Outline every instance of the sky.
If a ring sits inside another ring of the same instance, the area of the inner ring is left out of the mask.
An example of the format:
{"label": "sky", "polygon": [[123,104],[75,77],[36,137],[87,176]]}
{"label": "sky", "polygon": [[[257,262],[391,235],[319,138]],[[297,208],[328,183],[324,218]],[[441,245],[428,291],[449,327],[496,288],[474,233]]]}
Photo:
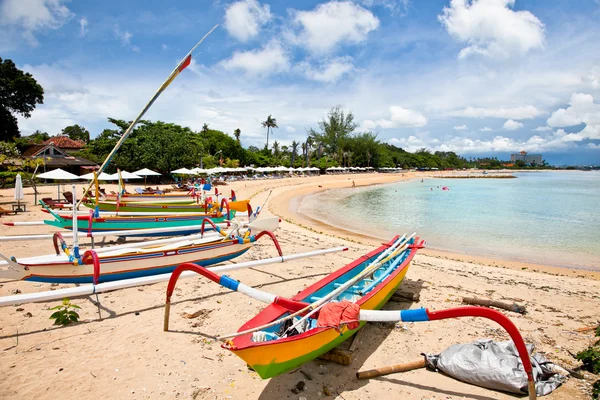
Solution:
{"label": "sky", "polygon": [[32,74],[45,89],[44,104],[38,106],[29,119],[18,118],[23,136],[39,129],[53,135],[72,123],[87,127],[93,138],[110,125],[106,117],[132,120],[190,48],[216,24],[220,26],[194,52],[191,66],[183,71],[146,114],[145,119],[168,121],[200,130],[203,124],[230,134],[239,127],[243,146],[263,147],[267,136],[260,124],[271,114],[279,124],[272,138],[285,145],[306,139],[308,128],[316,128],[333,105],[353,113],[361,131],[374,131],[380,140],[413,151],[423,147],[436,151],[454,151],[466,157],[492,156],[507,160],[512,152],[540,153],[552,164],[600,164],[600,0],[437,0],[273,1],[127,0],[0,0],[0,57],[14,60],[18,67]]}

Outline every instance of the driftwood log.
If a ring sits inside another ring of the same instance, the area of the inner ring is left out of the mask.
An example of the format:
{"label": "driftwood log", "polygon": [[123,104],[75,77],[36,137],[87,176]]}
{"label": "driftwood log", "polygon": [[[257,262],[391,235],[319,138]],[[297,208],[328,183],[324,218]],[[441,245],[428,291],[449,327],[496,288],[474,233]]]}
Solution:
{"label": "driftwood log", "polygon": [[476,298],[470,298],[466,297],[462,299],[463,303],[472,305],[476,305],[488,307],[494,307],[521,314],[526,314],[526,310],[525,306],[522,306],[515,303],[507,303],[488,299]]}
{"label": "driftwood log", "polygon": [[424,358],[422,360],[400,364],[389,366],[377,368],[370,370],[356,372],[357,379],[367,379],[371,378],[399,372],[404,372],[422,368],[426,367],[426,362]]}

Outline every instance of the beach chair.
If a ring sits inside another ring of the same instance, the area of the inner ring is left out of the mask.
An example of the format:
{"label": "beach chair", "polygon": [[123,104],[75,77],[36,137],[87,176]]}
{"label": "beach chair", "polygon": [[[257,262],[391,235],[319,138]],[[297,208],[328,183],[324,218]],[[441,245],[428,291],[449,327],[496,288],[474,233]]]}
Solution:
{"label": "beach chair", "polygon": [[138,194],[143,194],[145,193],[143,189],[139,188],[135,188],[134,191]]}

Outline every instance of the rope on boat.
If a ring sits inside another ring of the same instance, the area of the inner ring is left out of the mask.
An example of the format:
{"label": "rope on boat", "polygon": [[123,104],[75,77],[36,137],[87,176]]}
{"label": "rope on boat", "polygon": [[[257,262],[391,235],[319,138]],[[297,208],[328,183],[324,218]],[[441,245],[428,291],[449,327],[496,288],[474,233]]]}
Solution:
{"label": "rope on boat", "polygon": [[322,298],[312,303],[303,309],[270,323],[243,331],[218,337],[220,340],[232,338],[255,332],[261,330],[280,324],[311,311],[334,298],[358,281],[369,275],[392,257],[405,249],[407,242],[417,234],[413,233],[410,237],[406,238],[406,233],[401,237],[388,248],[381,253],[367,268],[353,278],[349,280],[343,285],[334,290]]}

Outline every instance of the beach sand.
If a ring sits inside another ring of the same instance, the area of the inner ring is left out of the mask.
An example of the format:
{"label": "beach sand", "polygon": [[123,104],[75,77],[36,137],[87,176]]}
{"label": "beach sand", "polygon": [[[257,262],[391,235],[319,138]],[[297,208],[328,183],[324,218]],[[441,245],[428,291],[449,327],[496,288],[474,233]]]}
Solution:
{"label": "beach sand", "polygon": [[[366,325],[352,365],[344,366],[317,359],[290,373],[263,381],[239,359],[212,339],[212,335],[232,333],[264,306],[238,293],[232,293],[202,278],[180,280],[172,300],[170,332],[162,332],[166,283],[122,290],[99,295],[103,319],[99,320],[93,296],[71,299],[80,306],[81,323],[65,327],[53,327],[48,309],[60,302],[16,305],[0,309],[0,398],[73,399],[87,398],[174,399],[316,399],[325,397],[324,390],[340,400],[390,397],[412,399],[514,399],[514,396],[469,385],[435,372],[419,370],[362,381],[355,380],[356,371],[421,359],[421,352],[436,354],[453,344],[470,342],[480,338],[507,339],[507,335],[494,323],[472,318],[440,321],[430,323],[378,324]],[[420,294],[420,302],[389,302],[385,309],[402,309],[424,307],[437,310],[461,305],[462,296],[477,296],[521,304],[527,307],[527,315],[505,312],[521,331],[526,341],[559,365],[572,369],[579,364],[568,352],[576,353],[591,344],[592,332],[578,333],[574,330],[600,321],[600,281],[597,273],[531,265],[440,252],[422,251],[417,255],[401,287]],[[284,219],[276,233],[285,254],[346,245],[350,251],[229,273],[235,278],[273,293],[290,296],[372,249],[379,241],[330,227],[308,219],[296,212],[300,196],[337,187],[350,187],[353,179],[357,186],[397,181],[403,178],[398,174],[364,174],[237,182],[226,187],[236,190],[239,199],[250,198],[255,208],[267,201],[263,216],[276,215]],[[54,252],[51,240],[1,243],[0,252],[17,258]],[[547,399],[588,399],[589,382],[571,378]],[[0,296],[10,295],[17,289],[25,294],[70,286],[23,282],[0,282]],[[29,213],[2,217],[1,222],[43,219],[44,215],[33,202],[30,188],[26,188]],[[276,256],[276,249],[267,241],[260,242],[237,262]],[[11,227],[1,226],[1,235],[10,235],[53,232],[53,227]],[[301,380],[306,380],[305,391],[297,395],[290,391]],[[12,200],[13,189],[0,191],[0,202]],[[204,310],[201,316],[193,319],[182,318],[182,313],[193,313]],[[40,189],[47,194],[56,194],[56,187],[45,186]],[[313,377],[309,381],[300,370]]]}

